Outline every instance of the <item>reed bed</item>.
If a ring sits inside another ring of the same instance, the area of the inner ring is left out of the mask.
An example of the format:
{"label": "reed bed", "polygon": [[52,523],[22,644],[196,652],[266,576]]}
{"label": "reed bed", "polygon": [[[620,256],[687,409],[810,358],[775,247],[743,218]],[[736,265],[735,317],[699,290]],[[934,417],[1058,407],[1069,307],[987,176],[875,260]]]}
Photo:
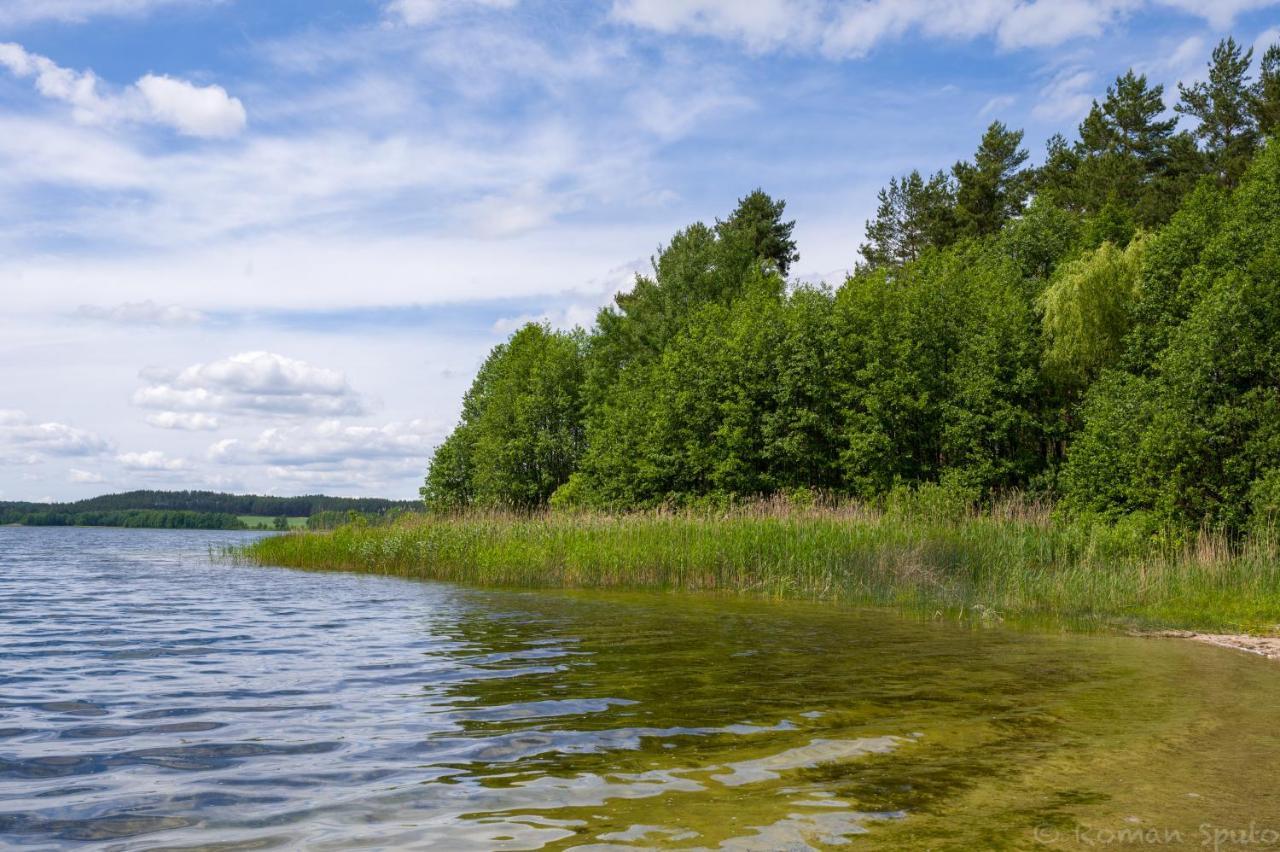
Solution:
{"label": "reed bed", "polygon": [[922,505],[874,508],[859,504],[798,506],[777,499],[727,511],[655,511],[620,514],[525,514],[479,513],[408,518],[386,527],[347,526],[327,533],[296,532],[262,539],[231,555],[247,562],[320,570],[354,571],[500,587],[562,587],[716,592],[894,606],[978,618],[1045,617],[1155,627],[1271,632],[1280,628],[1280,560],[1274,535],[1235,540],[1207,531],[1182,539],[1106,525],[1056,522],[1050,506],[1009,500],[981,511]]}

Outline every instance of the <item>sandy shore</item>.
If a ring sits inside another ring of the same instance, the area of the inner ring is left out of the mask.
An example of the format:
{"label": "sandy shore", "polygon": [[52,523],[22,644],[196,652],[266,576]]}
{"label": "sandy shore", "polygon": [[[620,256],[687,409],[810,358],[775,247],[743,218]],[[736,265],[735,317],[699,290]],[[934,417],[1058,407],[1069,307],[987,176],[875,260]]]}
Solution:
{"label": "sandy shore", "polygon": [[1263,637],[1244,634],[1222,634],[1200,633],[1191,631],[1170,630],[1143,633],[1138,635],[1156,638],[1173,638],[1188,639],[1225,648],[1237,650],[1258,655],[1273,660],[1280,660],[1280,637]]}

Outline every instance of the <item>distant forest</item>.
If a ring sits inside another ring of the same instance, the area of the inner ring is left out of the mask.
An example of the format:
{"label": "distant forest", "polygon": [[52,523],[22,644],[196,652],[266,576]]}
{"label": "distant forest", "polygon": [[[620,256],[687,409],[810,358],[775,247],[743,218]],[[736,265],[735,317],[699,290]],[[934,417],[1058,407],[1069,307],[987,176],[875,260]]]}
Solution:
{"label": "distant forest", "polygon": [[1214,49],[1203,81],[1180,86],[1174,99],[1133,70],[1115,80],[1073,134],[1050,138],[1040,165],[1032,167],[1020,131],[992,122],[971,158],[943,170],[895,176],[881,192],[853,273],[835,288],[787,280],[799,254],[782,203],[757,189],[724,220],[689,225],[658,250],[650,271],[599,313],[592,329],[561,332],[530,323],[492,351],[466,395],[459,425],[434,454],[422,494],[434,508],[577,506],[609,509],[722,502],[770,494],[831,494],[875,501],[897,489],[942,488],[976,501],[1015,491],[1055,501],[1068,514],[1189,528],[1205,524],[1236,530],[1280,516],[1280,141],[1280,45],[1265,50],[1255,79],[1252,53],[1228,38]]}
{"label": "distant forest", "polygon": [[0,502],[0,524],[19,524],[37,526],[108,526],[198,529],[243,529],[242,515],[315,518],[323,526],[331,526],[336,518],[346,519],[353,514],[364,518],[379,518],[394,512],[421,510],[421,505],[415,501],[395,501],[372,498],[350,498],[309,495],[298,497],[282,497],[255,495],[238,495],[205,491],[133,491],[96,497],[69,503]]}

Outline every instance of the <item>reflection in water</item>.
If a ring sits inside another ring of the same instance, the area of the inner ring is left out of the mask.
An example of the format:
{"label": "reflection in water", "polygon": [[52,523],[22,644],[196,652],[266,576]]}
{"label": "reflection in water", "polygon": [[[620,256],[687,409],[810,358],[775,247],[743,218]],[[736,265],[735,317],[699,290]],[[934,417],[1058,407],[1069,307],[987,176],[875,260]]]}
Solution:
{"label": "reflection in water", "polygon": [[0,541],[0,846],[99,841],[108,848],[410,847],[447,849],[626,848],[795,849],[839,847],[1027,848],[1046,825],[1066,839],[1079,826],[1184,828],[1192,839],[1199,824],[1244,825],[1280,814],[1267,774],[1280,752],[1271,715],[1280,697],[1280,672],[1264,662],[1187,644],[970,629],[867,611],[657,595],[491,592],[381,578],[211,565],[206,546],[244,537],[233,533],[2,529]]}

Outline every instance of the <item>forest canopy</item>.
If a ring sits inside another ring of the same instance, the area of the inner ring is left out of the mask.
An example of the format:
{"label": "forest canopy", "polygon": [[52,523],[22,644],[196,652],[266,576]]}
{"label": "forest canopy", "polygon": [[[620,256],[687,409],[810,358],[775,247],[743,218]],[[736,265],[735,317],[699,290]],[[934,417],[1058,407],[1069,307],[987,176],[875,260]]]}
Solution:
{"label": "forest canopy", "polygon": [[433,457],[422,493],[430,508],[577,506],[610,509],[725,501],[780,493],[819,492],[875,500],[898,488],[936,484],[978,501],[1015,490],[1056,501],[1068,513],[1115,518],[1135,514],[1172,525],[1244,528],[1280,514],[1280,141],[1280,45],[1268,48],[1253,79],[1252,53],[1228,38],[1212,52],[1205,81],[1180,87],[1175,100],[1133,70],[1117,78],[1068,139],[1055,135],[1035,167],[1020,132],[994,121],[970,158],[944,169],[892,177],[881,194],[853,273],[837,287],[800,284],[786,278],[799,256],[783,203],[756,189],[724,220],[682,228],[652,259],[652,269],[599,313],[592,328],[564,332],[529,323],[492,351],[464,400],[461,421]]}

